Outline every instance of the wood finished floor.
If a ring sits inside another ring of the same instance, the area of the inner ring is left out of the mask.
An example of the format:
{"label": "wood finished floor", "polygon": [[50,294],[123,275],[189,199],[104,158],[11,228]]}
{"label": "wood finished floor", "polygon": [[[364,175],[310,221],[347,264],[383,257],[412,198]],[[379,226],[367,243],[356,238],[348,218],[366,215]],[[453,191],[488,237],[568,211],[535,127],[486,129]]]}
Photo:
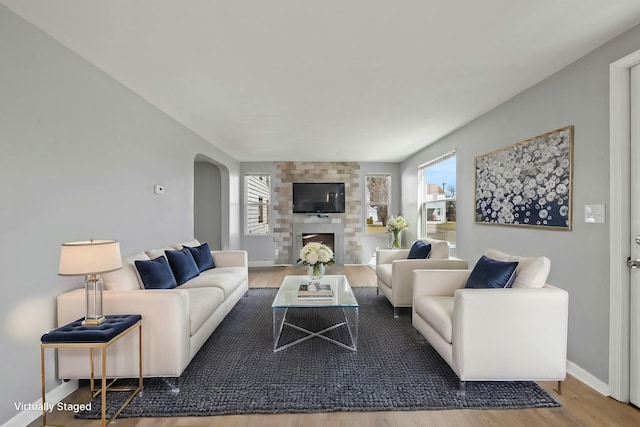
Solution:
{"label": "wood finished floor", "polygon": [[[354,426],[359,427],[432,427],[447,426],[470,427],[481,426],[538,427],[559,426],[591,427],[618,426],[623,427],[640,426],[640,409],[601,395],[569,375],[562,387],[562,396],[555,393],[556,382],[540,382],[542,386],[562,403],[562,408],[514,410],[462,410],[416,411],[352,412],[340,412],[313,414],[235,415],[229,416],[118,419],[111,426],[130,427],[279,427],[315,426],[330,427]],[[305,269],[289,267],[250,268],[249,275],[250,287],[278,287],[285,275],[296,274],[305,275]],[[375,286],[375,276],[368,266],[330,266],[326,274],[346,274],[352,286]],[[76,420],[69,412],[54,412],[46,418],[48,423],[73,427],[100,427],[100,420]],[[64,400],[69,403],[85,403],[88,399],[88,390],[80,389]],[[39,418],[27,427],[41,426],[43,422]]]}

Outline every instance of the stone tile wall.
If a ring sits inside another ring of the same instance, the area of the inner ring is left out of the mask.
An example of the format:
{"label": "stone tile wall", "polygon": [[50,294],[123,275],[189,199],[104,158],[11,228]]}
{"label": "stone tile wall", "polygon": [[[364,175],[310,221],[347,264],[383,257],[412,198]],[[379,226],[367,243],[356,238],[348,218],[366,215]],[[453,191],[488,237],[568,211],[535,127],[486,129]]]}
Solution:
{"label": "stone tile wall", "polygon": [[[277,171],[274,186],[274,209],[279,213],[274,229],[274,239],[279,248],[276,263],[283,264],[291,263],[295,255],[297,260],[297,254],[292,254],[294,245],[292,241],[294,223],[317,223],[322,222],[341,223],[344,227],[344,263],[349,264],[360,264],[362,260],[362,230],[363,207],[362,192],[360,186],[360,165],[356,162],[276,162]],[[346,205],[344,214],[328,214],[328,218],[292,213],[292,182],[345,182],[345,199]]]}

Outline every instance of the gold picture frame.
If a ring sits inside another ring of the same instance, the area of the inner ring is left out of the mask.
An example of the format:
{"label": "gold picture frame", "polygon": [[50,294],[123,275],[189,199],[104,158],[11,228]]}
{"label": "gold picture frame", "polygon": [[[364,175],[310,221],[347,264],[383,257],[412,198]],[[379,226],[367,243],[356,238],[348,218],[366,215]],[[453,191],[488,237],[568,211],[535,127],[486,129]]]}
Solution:
{"label": "gold picture frame", "polygon": [[572,230],[572,210],[573,152],[574,126],[567,126],[491,152],[475,156],[475,224],[516,226],[560,230]]}

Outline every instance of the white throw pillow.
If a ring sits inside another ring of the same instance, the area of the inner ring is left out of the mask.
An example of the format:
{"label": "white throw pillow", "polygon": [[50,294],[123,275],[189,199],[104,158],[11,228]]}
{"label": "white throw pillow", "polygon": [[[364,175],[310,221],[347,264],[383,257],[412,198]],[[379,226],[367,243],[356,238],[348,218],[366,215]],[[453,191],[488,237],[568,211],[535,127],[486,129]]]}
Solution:
{"label": "white throw pillow", "polygon": [[548,277],[550,270],[550,260],[546,257],[542,256],[536,257],[524,257],[512,255],[493,249],[486,249],[488,250],[483,254],[490,258],[500,261],[507,261],[511,262],[516,261],[519,263],[516,271],[516,276],[512,288],[540,288],[544,286]]}
{"label": "white throw pillow", "polygon": [[422,242],[429,244],[431,244],[431,250],[428,257],[430,259],[448,259],[450,255],[450,245],[448,241],[438,240],[425,238],[427,239],[421,239]]}
{"label": "white throw pillow", "polygon": [[152,260],[157,258],[163,255],[166,259],[165,252],[167,250],[171,251],[175,250],[173,246],[168,246],[166,247],[154,249],[150,249],[145,251],[146,255]]}
{"label": "white throw pillow", "polygon": [[172,247],[176,250],[182,250],[184,246],[191,247],[197,247],[201,245],[201,243],[196,239],[194,239],[189,241],[176,244]]}
{"label": "white throw pillow", "polygon": [[139,277],[135,264],[135,260],[149,260],[149,258],[145,252],[139,252],[139,253],[123,258],[122,261],[123,267],[119,270],[102,274],[104,290],[137,290],[141,289]]}

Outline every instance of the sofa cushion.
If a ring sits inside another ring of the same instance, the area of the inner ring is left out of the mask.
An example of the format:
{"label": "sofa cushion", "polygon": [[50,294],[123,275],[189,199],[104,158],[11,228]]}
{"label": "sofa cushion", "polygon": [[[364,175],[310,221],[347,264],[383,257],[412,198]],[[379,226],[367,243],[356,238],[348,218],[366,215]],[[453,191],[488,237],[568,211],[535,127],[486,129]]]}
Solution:
{"label": "sofa cushion", "polygon": [[413,303],[414,311],[421,317],[448,343],[452,343],[453,316],[454,298],[445,296],[421,296],[414,299]]}
{"label": "sofa cushion", "polygon": [[212,287],[207,288],[195,288],[187,289],[189,301],[189,312],[190,334],[192,337],[211,316],[214,312],[224,301],[224,293],[220,288]]}
{"label": "sofa cushion", "polygon": [[431,250],[431,245],[418,240],[414,242],[408,254],[407,259],[427,259]]}
{"label": "sofa cushion", "polygon": [[184,246],[185,249],[189,250],[195,261],[197,265],[200,272],[215,268],[215,264],[208,243],[203,243],[202,245],[195,247]]}
{"label": "sofa cushion", "polygon": [[165,255],[165,251],[170,250],[174,250],[174,248],[170,246],[166,246],[166,247],[145,250],[145,252],[150,259],[155,259],[161,256],[166,258]]}
{"label": "sofa cushion", "polygon": [[518,262],[513,262],[499,261],[482,255],[480,259],[476,264],[468,278],[464,288],[486,289],[484,288],[505,288],[510,287],[513,283]]}
{"label": "sofa cushion", "polygon": [[518,261],[518,267],[516,270],[516,276],[512,287],[517,288],[540,288],[544,286],[548,277],[550,270],[550,260],[546,257],[542,256],[534,257],[525,257],[510,255],[494,249],[488,249],[484,254],[493,259],[503,261]]}
{"label": "sofa cushion", "polygon": [[187,246],[192,247],[196,247],[201,245],[201,243],[196,239],[192,239],[192,240],[180,243],[173,245],[173,249],[178,250],[180,250]]}
{"label": "sofa cushion", "polygon": [[246,279],[246,268],[240,267],[218,267],[218,268],[207,270],[203,272],[197,277],[190,280],[188,282],[181,286],[181,288],[186,288],[215,287],[223,290],[225,299],[229,297]]}
{"label": "sofa cushion", "polygon": [[160,256],[152,260],[146,261],[135,261],[135,265],[138,271],[143,284],[146,289],[168,289],[175,288],[177,284],[170,267],[165,257]]}
{"label": "sofa cushion", "polygon": [[135,264],[135,261],[147,261],[151,259],[143,252],[139,252],[139,253],[122,258],[122,268],[112,272],[102,274],[104,290],[135,290],[144,289],[144,286],[141,284]]}
{"label": "sofa cushion", "polygon": [[165,254],[178,285],[182,285],[189,280],[199,275],[199,269],[191,253],[188,249],[184,248],[178,251],[172,250],[165,251]]}
{"label": "sofa cushion", "polygon": [[376,267],[376,273],[377,279],[381,281],[389,287],[392,287],[392,270],[393,264],[378,264]]}

